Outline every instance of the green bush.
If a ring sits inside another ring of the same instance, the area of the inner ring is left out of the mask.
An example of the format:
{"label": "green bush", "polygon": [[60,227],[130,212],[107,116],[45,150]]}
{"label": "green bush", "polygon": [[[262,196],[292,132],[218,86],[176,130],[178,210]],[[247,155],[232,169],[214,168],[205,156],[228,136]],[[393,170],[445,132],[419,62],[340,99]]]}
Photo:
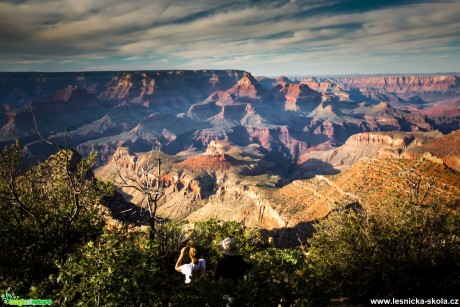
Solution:
{"label": "green bush", "polygon": [[[163,237],[157,236],[156,242],[151,245],[146,232],[122,232],[106,231],[99,240],[88,243],[68,259],[60,269],[59,275],[51,277],[58,282],[58,290],[53,293],[54,299],[61,305],[73,305],[77,304],[88,305],[119,306],[133,305],[138,306],[166,305],[181,306],[261,306],[282,304],[286,305],[309,301],[303,298],[305,294],[305,258],[299,249],[284,249],[266,248],[259,244],[253,245],[257,232],[253,229],[247,229],[238,223],[211,220],[197,223],[192,233],[184,233],[183,223],[173,222],[161,223]],[[252,265],[251,271],[240,281],[221,280],[217,281],[213,280],[213,273],[216,263],[222,256],[218,250],[215,243],[228,236],[235,238],[241,246],[241,252]],[[196,279],[190,284],[184,284],[184,276],[173,269],[181,246],[173,242],[183,242],[186,234],[200,244],[207,263],[207,271],[204,277]]]}
{"label": "green bush", "polygon": [[239,249],[239,254],[246,258],[248,258],[254,252],[260,249],[261,245],[263,244],[263,240],[258,229],[254,228],[246,228],[241,223],[230,221],[226,222],[209,219],[209,220],[197,222],[194,227],[189,237],[192,242],[201,248],[204,258],[206,259],[212,264],[216,263],[218,259],[222,257],[222,255],[217,246],[220,241],[228,237],[234,239]]}
{"label": "green bush", "polygon": [[447,297],[459,292],[460,254],[460,229],[458,209],[439,205],[419,206],[399,200],[387,204],[372,211],[343,211],[333,213],[316,226],[316,233],[309,241],[310,247],[308,261],[313,268],[316,291],[326,298],[349,298],[356,301],[369,302],[368,298],[403,297]]}
{"label": "green bush", "polygon": [[[206,278],[198,280],[185,288],[184,291],[176,292],[172,299],[175,305],[202,306],[206,304],[210,306],[272,306],[311,303],[310,299],[304,297],[308,290],[305,261],[305,257],[298,248],[292,249],[279,249],[266,247],[258,229],[244,227],[241,223],[233,222],[222,222],[213,219],[196,223],[191,236],[192,240],[202,248],[207,262],[208,273]],[[217,281],[212,280],[212,275],[216,264],[222,256],[216,244],[227,237],[233,238],[239,247],[240,254],[253,266],[242,281],[221,280]]]}
{"label": "green bush", "polygon": [[66,306],[82,305],[87,306],[145,306],[160,305],[168,300],[168,296],[171,290],[171,286],[179,283],[179,276],[172,275],[162,267],[162,256],[157,253],[157,248],[149,244],[148,236],[144,233],[118,233],[106,231],[99,240],[88,242],[81,250],[70,257],[64,265],[60,266],[60,270],[56,280],[60,289],[54,293],[54,299],[59,305]]}
{"label": "green bush", "polygon": [[27,293],[30,287],[57,270],[55,263],[64,262],[70,253],[86,242],[99,236],[102,230],[104,223],[97,206],[103,197],[112,193],[113,189],[110,185],[95,181],[91,175],[91,168],[95,158],[95,154],[88,159],[80,159],[77,153],[71,150],[61,150],[46,161],[24,172],[19,171],[21,146],[17,143],[4,148],[0,153],[0,246],[0,287],[14,287],[18,293]]}
{"label": "green bush", "polygon": [[[368,209],[335,211],[315,225],[316,233],[300,248],[283,249],[267,247],[258,229],[245,227],[238,222],[223,222],[212,219],[191,225],[183,221],[162,221],[157,223],[155,241],[150,240],[148,232],[142,228],[130,227],[126,224],[120,229],[106,229],[97,206],[103,197],[113,192],[113,186],[93,180],[91,167],[95,157],[79,159],[70,151],[61,152],[46,162],[25,172],[19,172],[20,146],[16,143],[2,151],[0,157],[0,245],[0,287],[22,297],[52,298],[57,305],[68,306],[263,306],[324,305],[333,302],[369,303],[368,298],[409,297],[455,297],[460,291],[460,224],[458,203],[422,205],[396,198],[388,203]],[[213,273],[217,263],[222,256],[216,244],[227,237],[233,238],[239,247],[240,254],[253,266],[241,281],[213,280]],[[174,270],[180,249],[190,241],[198,247],[207,263],[206,275],[185,285],[183,275]]]}

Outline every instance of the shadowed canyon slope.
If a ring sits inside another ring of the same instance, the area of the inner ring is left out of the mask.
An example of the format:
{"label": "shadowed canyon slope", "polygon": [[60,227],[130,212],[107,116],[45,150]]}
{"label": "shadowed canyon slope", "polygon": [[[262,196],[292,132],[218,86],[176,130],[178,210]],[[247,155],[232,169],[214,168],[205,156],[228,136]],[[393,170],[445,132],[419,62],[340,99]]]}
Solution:
{"label": "shadowed canyon slope", "polygon": [[[362,158],[342,173],[331,176],[317,175],[311,179],[294,181],[283,186],[279,176],[269,174],[272,165],[266,165],[261,157],[253,156],[249,159],[244,152],[245,148],[236,148],[223,141],[211,141],[207,153],[191,158],[181,160],[176,157],[161,155],[164,167],[160,181],[165,188],[165,195],[160,199],[158,212],[163,218],[185,218],[193,222],[213,217],[218,219],[239,221],[248,226],[257,226],[269,230],[275,230],[278,236],[293,228],[299,233],[305,235],[311,231],[310,224],[326,216],[333,210],[355,206],[376,210],[384,209],[384,201],[397,195],[407,198],[412,184],[419,179],[422,184],[419,191],[421,194],[430,189],[426,202],[434,201],[453,202],[460,202],[460,174],[443,163],[441,159],[427,153],[415,159],[390,159]],[[156,153],[144,154],[132,154],[125,148],[120,148],[108,164],[96,170],[96,176],[104,179],[113,178],[115,182],[120,182],[118,172],[130,180],[142,181],[141,169],[147,165],[154,163]],[[143,194],[126,187],[123,192],[131,196],[134,203],[142,206]],[[155,185],[157,180],[151,176],[150,184]]]}
{"label": "shadowed canyon slope", "polygon": [[[161,216],[171,218],[186,218],[193,221],[211,217],[240,221],[250,226],[258,226],[270,229],[288,227],[322,218],[335,208],[335,204],[367,206],[366,193],[357,193],[358,183],[371,180],[356,169],[368,169],[371,174],[379,164],[392,170],[380,185],[383,190],[400,189],[390,183],[398,173],[405,172],[416,161],[438,165],[443,174],[460,170],[460,144],[458,131],[460,122],[460,76],[376,76],[312,78],[255,78],[248,72],[232,70],[204,70],[200,71],[160,71],[41,73],[0,73],[0,143],[5,144],[19,138],[24,146],[23,154],[32,161],[46,157],[54,150],[37,138],[33,117],[35,117],[39,131],[50,140],[73,147],[86,156],[92,151],[99,151],[99,169],[94,173],[101,178],[113,178],[120,172],[134,180],[146,180],[139,175],[143,167],[153,163],[152,147],[161,147],[161,156],[164,160],[161,181],[166,190],[158,212]],[[125,198],[142,207],[143,196],[132,189],[123,188]],[[457,175],[450,175],[454,181],[445,183],[447,191],[459,183]],[[347,187],[355,181],[357,187]]]}
{"label": "shadowed canyon slope", "polygon": [[85,154],[93,150],[100,152],[102,163],[122,145],[136,152],[148,151],[154,142],[162,143],[162,151],[174,155],[190,149],[204,151],[211,140],[227,140],[232,144],[240,146],[258,144],[267,159],[279,163],[295,163],[305,152],[327,149],[342,145],[352,135],[362,132],[389,131],[424,131],[439,130],[446,133],[459,129],[459,76],[325,78],[310,78],[295,82],[283,77],[277,79],[255,78],[250,74],[242,71],[205,71],[87,72],[63,73],[0,73],[0,142],[10,142],[18,137],[26,147],[26,152],[33,160],[49,152],[37,141],[31,110],[33,110],[40,132],[53,140],[63,142],[65,129],[68,144]]}
{"label": "shadowed canyon slope", "polygon": [[432,131],[430,132],[374,132],[360,133],[352,136],[341,146],[330,150],[309,152],[302,155],[298,161],[298,166],[295,171],[298,178],[304,178],[311,177],[317,174],[331,174],[348,169],[361,158],[366,157],[382,159],[418,159],[427,152],[442,160],[446,165],[459,172],[460,172],[460,131],[455,131],[449,134],[444,135],[438,131]]}

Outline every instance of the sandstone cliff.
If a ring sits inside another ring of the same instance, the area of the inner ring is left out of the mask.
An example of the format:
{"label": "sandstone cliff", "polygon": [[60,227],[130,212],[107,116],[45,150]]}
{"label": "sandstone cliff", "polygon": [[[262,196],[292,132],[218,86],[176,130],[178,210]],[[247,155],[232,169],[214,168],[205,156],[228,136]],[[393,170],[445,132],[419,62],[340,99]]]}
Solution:
{"label": "sandstone cliff", "polygon": [[460,130],[458,130],[446,135],[439,135],[438,137],[424,138],[416,139],[415,143],[402,153],[402,157],[412,159],[417,159],[421,157],[426,153],[428,153],[442,160],[446,165],[459,172],[460,172]]}
{"label": "sandstone cliff", "polygon": [[445,97],[457,95],[460,90],[460,85],[459,76],[379,76],[375,77],[343,77],[334,79],[342,86],[350,88],[359,88],[364,95],[371,95],[381,93],[391,93],[397,97],[408,99],[415,97],[428,101],[439,98],[439,95],[444,95]]}
{"label": "sandstone cliff", "polygon": [[459,131],[455,131],[448,135],[444,135],[438,131],[431,132],[369,132],[356,134],[352,136],[340,147],[328,150],[324,150],[310,151],[301,156],[298,162],[299,166],[295,172],[295,177],[301,178],[308,177],[312,177],[317,174],[334,174],[349,168],[360,159],[364,157],[382,159],[419,159],[423,154],[427,152],[439,158],[448,166],[458,171],[460,170],[458,162],[460,158],[459,147],[460,149]]}
{"label": "sandstone cliff", "polygon": [[[224,140],[235,146],[259,145],[257,150],[271,163],[277,163],[277,175],[289,177],[295,163],[306,153],[341,146],[352,135],[364,132],[398,131],[407,132],[439,130],[446,133],[459,129],[458,97],[456,93],[457,76],[326,78],[311,78],[302,82],[289,80],[285,77],[271,80],[272,88],[263,87],[250,73],[240,71],[151,71],[105,72],[0,74],[0,142],[5,143],[18,138],[25,144],[27,156],[36,160],[41,152],[50,153],[37,139],[30,110],[32,106],[41,133],[55,142],[75,147],[85,155],[93,151],[101,152],[99,163],[105,164],[118,147],[128,147],[135,152],[147,152],[153,143],[160,143],[164,152],[172,156],[188,149],[203,153],[210,142]],[[215,162],[227,165],[228,157],[216,157]],[[426,100],[423,95],[433,94],[433,100]],[[405,93],[410,93],[414,99],[405,97]],[[400,93],[395,90],[395,86],[400,86]]]}
{"label": "sandstone cliff", "polygon": [[[425,202],[459,200],[460,175],[446,166],[440,159],[428,154],[414,160],[394,159],[361,158],[348,169],[340,174],[329,176],[318,175],[308,180],[297,180],[282,187],[270,186],[269,182],[276,179],[266,175],[245,175],[234,168],[224,169],[218,168],[205,170],[199,166],[192,170],[179,163],[167,160],[173,158],[161,154],[164,168],[160,180],[166,194],[160,201],[157,213],[164,218],[185,219],[192,222],[213,218],[229,221],[238,221],[250,227],[260,227],[276,236],[278,244],[291,244],[296,233],[303,237],[311,233],[313,223],[326,216],[333,210],[361,207],[371,210],[384,210],[385,201],[390,199],[396,193],[407,199],[412,179],[422,181],[421,192],[430,187],[431,191]],[[153,177],[149,179],[142,175],[142,171],[154,157],[143,154],[132,154],[126,149],[120,148],[114,156],[112,161],[127,177],[154,185],[157,181]],[[370,134],[353,137],[348,143],[349,147],[363,144],[380,148],[384,147],[392,149],[404,148],[414,141],[412,136],[392,134]],[[131,188],[122,188],[126,198],[142,207],[142,195]],[[113,175],[114,167],[110,163],[95,172],[99,178],[107,178]],[[230,153],[226,149],[220,151],[219,143],[212,143],[208,156],[212,160],[217,155],[224,155]]]}

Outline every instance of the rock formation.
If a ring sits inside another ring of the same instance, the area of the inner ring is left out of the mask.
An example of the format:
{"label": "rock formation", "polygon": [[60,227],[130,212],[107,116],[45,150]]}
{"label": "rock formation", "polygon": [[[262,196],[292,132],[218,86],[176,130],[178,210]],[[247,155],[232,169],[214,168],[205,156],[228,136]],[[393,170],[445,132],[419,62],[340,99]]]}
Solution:
{"label": "rock formation", "polygon": [[298,178],[312,177],[318,174],[334,174],[346,170],[352,166],[360,159],[364,157],[368,158],[387,159],[420,159],[426,152],[441,160],[448,166],[455,170],[460,171],[459,163],[460,159],[460,146],[459,131],[455,131],[448,135],[444,135],[438,131],[431,132],[370,132],[357,134],[352,136],[340,147],[328,150],[324,150],[310,151],[301,156],[298,162],[299,166],[295,172]]}
{"label": "rock formation", "polygon": [[[380,159],[363,157],[342,173],[331,176],[317,175],[307,180],[297,180],[281,187],[276,183],[278,179],[266,174],[266,170],[259,174],[244,173],[240,167],[229,166],[228,168],[215,167],[216,158],[218,163],[227,158],[240,161],[241,156],[231,156],[237,153],[225,142],[213,142],[209,145],[208,154],[176,162],[177,158],[161,155],[164,162],[160,181],[165,190],[165,195],[160,201],[158,212],[164,218],[184,218],[191,222],[212,218],[242,222],[247,226],[257,226],[275,234],[282,244],[292,244],[292,237],[288,240],[285,234],[294,231],[302,237],[312,232],[311,224],[326,216],[333,210],[354,207],[363,207],[372,210],[380,210],[386,199],[390,199],[394,193],[400,193],[403,198],[409,197],[407,193],[410,183],[408,174],[419,174],[425,189],[429,183],[435,182],[436,188],[428,197],[427,202],[438,200],[460,200],[460,174],[445,165],[442,160],[430,154],[425,154],[416,159]],[[151,154],[132,154],[126,149],[118,149],[111,162],[95,171],[97,178],[107,178],[114,175],[115,163],[132,177],[142,180],[142,168],[153,158]],[[408,148],[417,138],[412,135],[385,133],[368,133],[354,137],[346,143],[350,146],[365,144],[378,148],[386,147],[396,150],[400,148]],[[142,194],[123,187],[122,191],[131,197],[131,201],[142,206]],[[202,161],[210,166],[205,167],[199,166]],[[156,184],[156,179],[151,179],[150,184]],[[182,164],[186,161],[195,162]]]}
{"label": "rock formation", "polygon": [[204,151],[211,140],[226,140],[237,146],[259,144],[269,160],[280,164],[294,163],[306,152],[339,146],[356,133],[378,131],[428,131],[436,129],[448,133],[459,128],[458,105],[458,76],[326,78],[310,78],[301,82],[292,81],[285,77],[268,80],[264,87],[249,73],[241,71],[135,71],[131,72],[91,72],[52,74],[48,73],[0,73],[0,97],[2,101],[0,112],[0,142],[10,142],[18,137],[26,146],[31,159],[44,149],[37,141],[31,111],[32,106],[41,133],[54,141],[63,143],[66,136],[68,145],[77,147],[84,155],[94,150],[104,153],[98,162],[106,163],[109,156],[120,146],[127,146],[136,152],[148,151],[153,141],[161,143],[165,152],[172,155],[191,148]]}

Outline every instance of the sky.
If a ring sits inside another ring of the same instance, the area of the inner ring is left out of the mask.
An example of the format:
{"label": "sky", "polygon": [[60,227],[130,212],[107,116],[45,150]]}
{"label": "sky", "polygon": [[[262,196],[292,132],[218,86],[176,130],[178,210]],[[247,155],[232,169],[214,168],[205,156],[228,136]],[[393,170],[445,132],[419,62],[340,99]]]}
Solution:
{"label": "sky", "polygon": [[0,71],[75,71],[130,70],[209,69],[242,69],[258,76],[342,74],[375,74],[460,72],[460,0],[434,0],[428,1],[398,0],[273,0],[255,0],[249,1],[225,0],[5,0],[0,0]]}

